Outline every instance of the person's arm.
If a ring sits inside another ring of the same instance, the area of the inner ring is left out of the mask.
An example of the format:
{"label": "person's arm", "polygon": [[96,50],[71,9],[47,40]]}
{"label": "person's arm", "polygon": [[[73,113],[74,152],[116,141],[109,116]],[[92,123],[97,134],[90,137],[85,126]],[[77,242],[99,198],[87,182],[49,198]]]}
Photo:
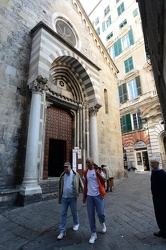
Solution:
{"label": "person's arm", "polygon": [[83,197],[83,203],[86,203],[87,189],[87,179],[85,177],[84,184]]}
{"label": "person's arm", "polygon": [[96,175],[99,177],[100,181],[104,183],[106,180],[106,178],[102,170],[101,172],[98,168],[96,171]]}

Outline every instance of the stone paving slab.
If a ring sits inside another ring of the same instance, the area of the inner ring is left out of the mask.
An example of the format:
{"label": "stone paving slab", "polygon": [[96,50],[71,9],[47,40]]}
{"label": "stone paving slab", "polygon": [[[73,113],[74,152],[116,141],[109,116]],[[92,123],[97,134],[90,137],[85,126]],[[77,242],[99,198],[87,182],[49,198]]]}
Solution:
{"label": "stone paving slab", "polygon": [[112,192],[107,193],[105,201],[106,205],[106,217],[107,233],[105,234],[100,233],[100,225],[97,219],[97,230],[98,238],[94,244],[89,244],[90,233],[87,215],[86,205],[82,203],[82,195],[81,193],[78,199],[78,208],[80,220],[80,226],[78,232],[73,232],[72,229],[73,223],[70,211],[68,212],[67,229],[67,234],[62,241],[58,241],[56,239],[59,232],[59,223],[61,211],[61,205],[58,204],[56,199],[41,202],[23,207],[19,207],[11,209],[3,210],[0,215],[0,250],[65,250],[86,250],[90,249],[101,250],[101,249],[108,250],[112,249],[113,250],[149,250],[166,250],[166,239],[153,237],[153,232],[158,230],[155,218],[154,213],[150,188],[150,172],[129,172],[128,177],[120,180],[115,180],[115,188]]}

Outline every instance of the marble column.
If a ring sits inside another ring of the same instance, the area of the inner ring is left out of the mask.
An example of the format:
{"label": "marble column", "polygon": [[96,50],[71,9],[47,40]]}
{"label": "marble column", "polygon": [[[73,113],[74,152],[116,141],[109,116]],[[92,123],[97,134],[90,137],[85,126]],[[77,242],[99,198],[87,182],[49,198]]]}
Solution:
{"label": "marble column", "polygon": [[29,88],[32,92],[32,96],[30,112],[29,123],[28,131],[27,144],[26,152],[25,167],[24,176],[22,184],[20,188],[20,195],[25,196],[32,196],[38,194],[42,195],[41,194],[42,192],[41,188],[38,183],[38,170],[39,172],[38,165],[38,147],[40,118],[41,97],[44,90],[46,89],[47,85],[47,79],[42,77],[43,76],[38,76],[29,86]]}
{"label": "marble column", "polygon": [[98,140],[97,123],[97,115],[98,109],[94,108],[92,108],[88,111],[90,111],[90,118],[89,122],[90,130],[90,157],[92,157],[93,158],[95,163],[98,164],[99,159],[98,154]]}

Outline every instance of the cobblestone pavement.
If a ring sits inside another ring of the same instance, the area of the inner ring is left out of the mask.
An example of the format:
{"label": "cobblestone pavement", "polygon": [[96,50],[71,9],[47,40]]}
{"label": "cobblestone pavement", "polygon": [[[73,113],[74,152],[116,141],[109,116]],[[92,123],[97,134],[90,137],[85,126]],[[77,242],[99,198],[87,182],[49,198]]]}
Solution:
{"label": "cobblestone pavement", "polygon": [[155,218],[151,196],[150,187],[150,172],[129,172],[128,177],[120,180],[115,180],[115,187],[113,191],[106,194],[106,217],[107,233],[105,234],[100,233],[100,225],[97,220],[97,229],[98,238],[94,244],[89,244],[90,232],[87,216],[86,205],[82,203],[82,193],[78,199],[78,208],[80,220],[80,226],[77,232],[72,231],[72,221],[71,212],[68,213],[67,228],[67,234],[62,241],[57,241],[57,236],[59,233],[59,229],[58,229],[60,216],[61,206],[57,204],[57,199],[47,201],[43,201],[38,203],[6,210],[1,212],[0,217],[0,250],[55,250],[59,249],[72,250],[85,250],[92,249],[103,250],[107,249],[116,250],[134,250],[132,249],[145,250],[149,249],[154,250],[166,250],[166,239],[158,238],[153,236],[153,232],[158,230]]}

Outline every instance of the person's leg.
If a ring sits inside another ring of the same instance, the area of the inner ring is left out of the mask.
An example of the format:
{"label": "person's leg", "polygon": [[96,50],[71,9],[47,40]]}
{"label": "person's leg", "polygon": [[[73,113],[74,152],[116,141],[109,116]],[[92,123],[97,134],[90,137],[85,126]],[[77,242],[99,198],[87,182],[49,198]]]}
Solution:
{"label": "person's leg", "polygon": [[59,228],[61,233],[65,233],[66,229],[66,222],[67,214],[69,203],[68,198],[63,198],[63,196],[61,202],[62,202],[61,206],[62,204],[62,208],[61,215],[60,224]]}
{"label": "person's leg", "polygon": [[107,181],[107,187],[106,191],[109,191],[109,178]]}
{"label": "person's leg", "polygon": [[155,214],[156,220],[161,233],[166,235],[166,212],[165,214],[166,210],[166,203],[165,199],[158,197],[153,197],[153,201]]}
{"label": "person's leg", "polygon": [[110,183],[110,191],[112,191],[114,185],[113,182],[113,178],[111,178],[109,179]]}
{"label": "person's leg", "polygon": [[87,196],[87,210],[89,222],[90,228],[92,233],[95,233],[96,232],[96,228],[95,215],[95,207],[94,207],[95,205],[93,199],[95,198],[91,196]]}
{"label": "person's leg", "polygon": [[100,196],[102,195],[99,195],[94,197],[95,207],[96,205],[96,210],[99,220],[100,223],[105,223],[105,214],[104,210],[105,208],[105,204],[104,199]]}
{"label": "person's leg", "polygon": [[72,197],[74,198],[70,198],[70,207],[73,218],[73,221],[74,225],[78,225],[79,223],[79,221],[77,209],[77,201],[76,197]]}

